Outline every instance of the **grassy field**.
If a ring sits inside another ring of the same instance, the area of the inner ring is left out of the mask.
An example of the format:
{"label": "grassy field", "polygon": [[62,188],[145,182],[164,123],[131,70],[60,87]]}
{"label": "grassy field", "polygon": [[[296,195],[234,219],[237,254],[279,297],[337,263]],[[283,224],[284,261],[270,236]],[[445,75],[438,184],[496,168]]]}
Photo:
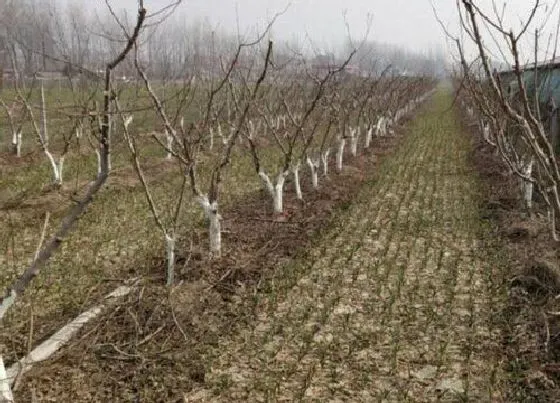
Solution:
{"label": "grassy field", "polygon": [[[195,256],[203,253],[204,224],[200,210],[191,202],[181,215],[178,254],[186,269],[178,278],[186,281],[170,292],[163,287],[163,242],[148,211],[143,193],[124,161],[65,244],[5,320],[1,336],[6,349],[5,360],[11,362],[126,279],[142,275],[143,283],[126,301],[92,324],[66,350],[27,374],[17,392],[23,400],[31,398],[80,401],[182,401],[333,401],[502,401],[506,378],[502,366],[500,313],[505,301],[500,259],[489,246],[493,240],[480,220],[481,188],[470,160],[471,144],[453,111],[448,110],[452,98],[443,87],[424,110],[405,127],[403,141],[393,153],[395,142],[373,144],[379,154],[366,154],[350,162],[343,175],[334,176],[323,190],[309,197],[309,205],[286,198],[292,216],[285,224],[267,222],[266,215],[251,216],[248,212],[269,209],[248,155],[238,155],[228,174],[222,206],[233,221],[225,226],[226,247],[236,248],[218,264],[229,279],[226,287],[206,277],[194,279],[189,267],[196,263],[210,273],[214,268]],[[0,211],[11,228],[2,240],[3,286],[25,265],[34,251],[44,210],[58,211],[69,202],[70,189],[39,198],[28,197],[26,206]],[[144,159],[158,203],[170,210],[181,178],[180,171],[154,154]],[[44,181],[34,164],[21,184]],[[307,227],[317,214],[328,218],[329,226]],[[258,221],[238,222],[241,215]],[[272,161],[279,157],[271,151],[266,160]]]}
{"label": "grassy field", "polygon": [[[10,346],[3,358],[9,362],[27,350],[27,345],[34,345],[87,307],[99,301],[102,296],[126,279],[137,276],[152,278],[155,283],[163,282],[164,270],[155,271],[156,262],[164,256],[164,240],[148,208],[143,190],[132,168],[129,152],[118,132],[114,139],[112,154],[112,172],[106,187],[96,198],[67,240],[32,284],[18,305],[4,320],[2,331],[3,345]],[[64,186],[58,190],[50,188],[51,169],[46,157],[39,151],[33,136],[26,127],[24,155],[20,160],[6,154],[0,154],[0,220],[4,225],[0,235],[0,287],[4,290],[31,261],[38,243],[45,212],[51,215],[47,236],[55,230],[76,195],[96,174],[96,158],[89,144],[83,138],[81,144],[74,141],[64,163]],[[145,134],[160,129],[153,112],[137,112],[131,129],[139,137],[142,164],[150,184],[151,191],[164,221],[170,223],[180,191],[183,175],[178,163],[164,160],[165,151]],[[250,156],[245,150],[239,149],[232,156],[233,164],[226,169],[220,203],[225,210],[247,195],[257,192],[261,187]],[[187,190],[187,200],[178,222],[178,258],[183,260],[191,254],[205,254],[207,249],[205,241],[205,224],[202,212]],[[67,118],[56,116],[49,121],[52,140],[51,150],[56,154],[60,149],[60,136]],[[204,155],[199,168],[200,187],[204,190],[208,179],[207,173],[215,161]],[[59,106],[72,95],[68,92],[50,89],[46,99]],[[279,158],[280,152],[270,147],[262,150],[262,156],[267,166]],[[0,142],[2,149],[6,150],[11,139],[5,135]],[[32,323],[41,324],[33,329],[31,340],[21,335],[28,334]],[[0,132],[6,133],[6,120],[0,119],[4,126]],[[216,138],[216,149],[220,149],[221,143]]]}

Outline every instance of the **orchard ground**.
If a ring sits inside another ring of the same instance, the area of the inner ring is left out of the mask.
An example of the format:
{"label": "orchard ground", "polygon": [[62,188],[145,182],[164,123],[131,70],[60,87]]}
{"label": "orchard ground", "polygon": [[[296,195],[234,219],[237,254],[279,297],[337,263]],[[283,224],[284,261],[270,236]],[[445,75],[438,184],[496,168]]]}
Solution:
{"label": "orchard ground", "polygon": [[[506,347],[509,267],[506,249],[482,214],[487,189],[473,158],[472,134],[467,132],[457,111],[451,108],[451,89],[442,87],[394,137],[374,140],[372,151],[350,160],[340,175],[333,172],[317,193],[311,189],[309,176],[304,178],[306,202],[298,203],[287,183],[287,216],[282,220],[272,220],[268,197],[260,188],[249,161],[240,157],[229,177],[231,193],[223,204],[225,253],[222,259],[210,262],[203,257],[204,222],[195,208],[181,219],[185,230],[177,262],[185,267],[172,291],[161,285],[164,277],[163,243],[155,231],[140,188],[126,168],[118,172],[63,247],[4,323],[2,334],[5,361],[12,362],[124,280],[141,276],[140,285],[128,298],[84,329],[72,343],[48,361],[37,365],[20,379],[16,394],[19,400],[48,399],[59,401],[341,401],[511,401],[518,384]],[[24,220],[26,231],[8,236],[22,238],[6,245],[34,245],[39,231],[42,206],[30,206],[26,204],[1,211],[5,220]],[[176,187],[181,173],[169,180],[165,161],[151,164],[151,180],[161,200]],[[21,251],[11,248],[2,253],[5,266]],[[51,196],[53,206],[65,198],[64,190]]]}

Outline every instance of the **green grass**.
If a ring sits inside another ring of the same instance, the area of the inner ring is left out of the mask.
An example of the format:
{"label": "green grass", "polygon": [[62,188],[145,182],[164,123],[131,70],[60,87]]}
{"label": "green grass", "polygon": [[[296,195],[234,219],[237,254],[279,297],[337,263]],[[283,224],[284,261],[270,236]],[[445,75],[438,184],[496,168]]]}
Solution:
{"label": "green grass", "polygon": [[[148,208],[143,189],[131,167],[128,151],[122,145],[113,149],[113,172],[106,186],[97,196],[69,236],[31,285],[23,298],[4,320],[3,335],[10,345],[28,324],[29,309],[33,308],[35,321],[59,325],[99,299],[106,292],[114,287],[115,280],[122,281],[137,275],[152,274],[150,264],[156,257],[164,258],[164,240]],[[31,260],[36,248],[45,211],[51,212],[49,234],[57,227],[71,203],[70,197],[73,191],[83,189],[86,183],[94,179],[96,172],[96,158],[85,148],[82,155],[74,150],[67,157],[64,170],[65,184],[63,190],[44,193],[43,189],[50,181],[50,167],[41,153],[30,163],[22,163],[17,166],[1,166],[0,205],[25,195],[24,200],[30,207],[0,210],[0,221],[7,223],[0,235],[0,264],[3,268],[0,278],[0,287],[5,288],[24,270]],[[146,140],[141,148],[142,162],[157,206],[165,223],[170,224],[183,177],[177,162],[166,163],[163,157],[165,153],[159,145]],[[236,150],[232,158],[233,162],[225,171],[223,189],[220,198],[220,207],[226,209],[248,194],[253,193],[261,187],[250,156],[246,151]],[[190,240],[205,231],[202,211],[187,189],[185,205],[179,218],[177,255],[187,255]],[[198,170],[201,190],[207,189],[210,170],[216,160],[204,156]],[[271,147],[261,150],[263,159],[268,165],[279,158],[279,151]],[[34,333],[34,341],[39,340],[54,329],[44,325]]]}

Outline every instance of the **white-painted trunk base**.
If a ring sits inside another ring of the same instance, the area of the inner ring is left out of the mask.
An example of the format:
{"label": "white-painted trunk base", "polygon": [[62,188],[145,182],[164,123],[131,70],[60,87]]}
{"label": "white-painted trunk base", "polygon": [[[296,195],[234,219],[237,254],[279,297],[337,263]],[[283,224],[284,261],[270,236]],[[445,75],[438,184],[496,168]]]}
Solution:
{"label": "white-painted trunk base", "polygon": [[311,172],[312,182],[312,187],[315,189],[319,188],[318,187],[318,171],[319,170],[315,169]]}
{"label": "white-painted trunk base", "polygon": [[[63,170],[64,160],[64,156],[60,157],[58,165],[58,184],[61,185],[62,185],[63,179]],[[55,183],[57,183],[56,181],[55,179]]]}
{"label": "white-painted trunk base", "polygon": [[359,129],[353,129],[354,130],[351,130],[350,147],[351,155],[354,157],[358,156],[357,155],[358,148],[359,134]]}
{"label": "white-painted trunk base", "polygon": [[273,184],[268,175],[262,171],[259,172],[259,176],[265,185],[266,188],[273,200],[273,209],[274,213],[278,214],[283,213],[283,188],[286,178],[289,173],[289,171],[282,172],[278,175],[276,180],[276,184]]}
{"label": "white-painted trunk base", "polygon": [[174,283],[175,273],[175,269],[174,265],[175,261],[175,239],[173,235],[165,234],[166,253],[167,265],[166,282],[167,286],[172,286]]}
{"label": "white-painted trunk base", "polygon": [[18,296],[16,292],[12,288],[10,296],[4,298],[2,303],[0,306],[0,320],[2,319],[10,307],[14,304],[16,299]]}
{"label": "white-painted trunk base", "polygon": [[534,185],[532,182],[526,181],[524,187],[524,196],[525,202],[527,209],[531,210],[532,208],[532,197],[533,193]]}
{"label": "white-painted trunk base", "polygon": [[273,204],[274,212],[277,213],[283,213],[283,188],[286,176],[282,175],[277,179],[277,182],[274,188],[275,190],[273,196]]}
{"label": "white-painted trunk base", "polygon": [[300,178],[299,174],[300,164],[298,163],[292,168],[292,172],[294,177],[294,185],[297,199],[299,200],[303,200],[303,196],[300,182]]}
{"label": "white-painted trunk base", "polygon": [[202,207],[209,224],[209,247],[210,257],[221,257],[221,221],[222,217],[219,213],[217,201],[210,202],[207,196],[203,195],[198,198],[198,202]]}
{"label": "white-painted trunk base", "polygon": [[19,158],[21,157],[22,139],[22,135],[21,131],[18,131],[13,133],[12,140],[12,152],[15,156]]}
{"label": "white-painted trunk base", "polygon": [[550,224],[550,226],[552,237],[555,242],[560,242],[560,229],[556,224],[556,216],[554,208],[555,207],[549,206],[547,212],[547,219]]}
{"label": "white-painted trunk base", "polygon": [[373,135],[373,128],[371,127],[370,126],[366,133],[366,135],[364,147],[367,149],[370,147]]}
{"label": "white-painted trunk base", "polygon": [[14,401],[10,383],[3,361],[2,356],[0,356],[0,402],[12,402]]}
{"label": "white-painted trunk base", "polygon": [[320,167],[320,159],[312,160],[312,159],[308,157],[306,161],[308,166],[309,166],[311,172],[312,184],[313,188],[316,189],[318,188],[318,171]]}
{"label": "white-painted trunk base", "polygon": [[386,135],[386,121],[384,117],[380,117],[377,122],[376,127],[376,136],[378,137],[382,137]]}
{"label": "white-painted trunk base", "polygon": [[171,134],[170,134],[166,132],[166,146],[167,150],[166,159],[171,159],[173,155],[172,155],[174,140]]}
{"label": "white-painted trunk base", "polygon": [[346,139],[342,137],[339,141],[336,158],[336,165],[338,172],[341,172],[343,167],[343,161],[344,151],[346,143]]}
{"label": "white-painted trunk base", "polygon": [[58,165],[54,157],[50,151],[48,150],[44,150],[45,154],[50,162],[53,173],[53,184],[57,185],[58,186],[62,185],[62,172],[64,160],[64,156],[60,157]]}
{"label": "white-painted trunk base", "polygon": [[215,209],[209,218],[209,236],[210,250],[211,256],[216,257],[221,257],[221,217],[218,213],[217,208],[217,204],[215,204]]}
{"label": "white-painted trunk base", "polygon": [[330,149],[329,149],[322,153],[321,158],[322,165],[323,171],[323,176],[328,176],[329,170],[329,163]]}
{"label": "white-painted trunk base", "polygon": [[95,150],[97,161],[97,173],[98,177],[101,175],[102,171],[102,167],[101,154],[99,150],[97,149]]}
{"label": "white-painted trunk base", "polygon": [[490,144],[492,143],[490,139],[490,128],[488,124],[484,124],[486,125],[483,125],[483,137],[486,142]]}
{"label": "white-painted trunk base", "polygon": [[[532,210],[532,198],[533,196],[534,184],[530,181],[523,180],[523,194],[525,202],[527,209]],[[527,164],[525,168],[524,173],[527,177],[531,177],[534,163],[532,158]]]}

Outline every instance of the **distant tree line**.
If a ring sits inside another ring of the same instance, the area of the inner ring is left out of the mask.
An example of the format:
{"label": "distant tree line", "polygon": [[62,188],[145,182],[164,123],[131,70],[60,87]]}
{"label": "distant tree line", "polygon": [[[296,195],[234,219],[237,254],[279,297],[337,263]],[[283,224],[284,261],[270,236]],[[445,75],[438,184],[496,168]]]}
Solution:
{"label": "distant tree line", "polygon": [[[122,43],[118,39],[122,29],[110,13],[115,12],[124,22],[134,20],[133,16],[127,16],[123,10],[104,10],[94,13],[88,12],[82,5],[71,2],[64,6],[55,1],[31,0],[4,0],[0,5],[0,67],[3,71],[2,77],[31,77],[40,72],[57,72],[63,77],[75,77],[81,75],[102,75],[106,60],[116,56]],[[157,24],[144,28],[148,33],[142,46],[140,57],[145,66],[149,66],[150,76],[159,79],[183,79],[186,74],[196,75],[202,71],[209,75],[220,76],[221,55],[234,51],[240,39],[237,34],[213,27],[208,19],[188,20],[186,15],[177,10],[173,15],[169,14],[164,24]],[[364,75],[373,72],[382,73],[390,64],[393,73],[404,75],[420,75],[440,76],[445,74],[446,61],[443,51],[438,49],[425,52],[417,52],[391,45],[368,41],[362,46],[353,63]],[[276,41],[275,52],[276,60],[288,63],[295,53],[304,54],[310,61],[320,55],[315,46],[291,40],[283,43]],[[129,61],[118,66],[114,73],[116,77],[124,78],[135,74],[135,68]],[[255,56],[246,49],[239,56],[239,64],[248,68]],[[336,53],[347,54],[346,46]]]}

